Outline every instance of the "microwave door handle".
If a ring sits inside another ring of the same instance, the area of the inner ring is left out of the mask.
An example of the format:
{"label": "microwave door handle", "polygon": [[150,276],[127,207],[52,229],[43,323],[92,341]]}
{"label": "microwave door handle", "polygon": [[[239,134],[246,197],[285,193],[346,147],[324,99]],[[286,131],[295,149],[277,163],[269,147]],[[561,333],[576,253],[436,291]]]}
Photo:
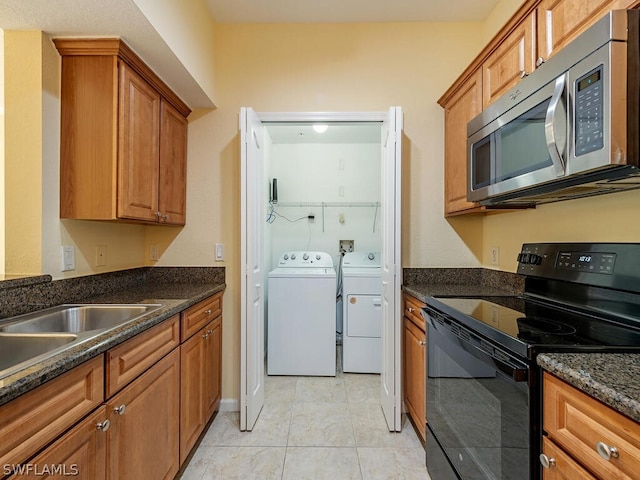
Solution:
{"label": "microwave door handle", "polygon": [[566,84],[566,73],[556,79],[555,88],[548,107],[545,120],[545,136],[550,157],[557,177],[562,177],[565,173],[565,163],[562,157],[562,153],[559,148],[555,130],[555,125],[558,114],[558,109]]}

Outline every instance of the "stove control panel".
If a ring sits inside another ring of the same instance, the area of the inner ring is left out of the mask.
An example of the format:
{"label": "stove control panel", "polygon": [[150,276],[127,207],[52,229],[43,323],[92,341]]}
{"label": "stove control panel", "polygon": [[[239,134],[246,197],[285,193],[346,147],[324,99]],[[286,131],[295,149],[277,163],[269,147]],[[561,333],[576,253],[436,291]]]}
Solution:
{"label": "stove control panel", "polygon": [[607,274],[609,275],[613,274],[617,254],[613,253],[587,252],[559,252],[556,264],[556,268],[566,270],[570,270],[591,273]]}

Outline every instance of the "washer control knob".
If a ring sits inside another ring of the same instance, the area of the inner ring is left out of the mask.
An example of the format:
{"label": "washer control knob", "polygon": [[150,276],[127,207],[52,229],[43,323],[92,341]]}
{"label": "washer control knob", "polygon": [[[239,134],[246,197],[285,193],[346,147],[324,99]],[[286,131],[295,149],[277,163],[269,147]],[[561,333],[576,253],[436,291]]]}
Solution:
{"label": "washer control knob", "polygon": [[321,258],[320,254],[316,254],[316,258],[315,256],[316,260],[318,260],[318,262]]}
{"label": "washer control knob", "polygon": [[375,256],[373,252],[371,252],[369,253],[367,258],[370,260],[374,260],[375,258]]}
{"label": "washer control knob", "polygon": [[291,260],[295,260],[296,259],[296,255],[292,253],[291,256]]}
{"label": "washer control knob", "polygon": [[303,260],[305,260],[305,261],[309,259],[309,257],[308,253],[304,253],[303,256]]}
{"label": "washer control knob", "polygon": [[284,254],[283,258],[284,260],[288,260],[289,258],[288,254]]}

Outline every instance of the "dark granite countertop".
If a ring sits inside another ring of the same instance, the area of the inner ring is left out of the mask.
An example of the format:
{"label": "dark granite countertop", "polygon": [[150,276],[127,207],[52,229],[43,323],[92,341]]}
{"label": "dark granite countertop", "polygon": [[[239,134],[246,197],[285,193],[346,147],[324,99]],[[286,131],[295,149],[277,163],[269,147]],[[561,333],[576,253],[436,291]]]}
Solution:
{"label": "dark granite countertop", "polygon": [[512,296],[522,293],[524,286],[524,278],[514,273],[478,268],[405,268],[403,272],[403,291],[425,303],[428,297],[467,297],[490,296]]}
{"label": "dark granite countertop", "polygon": [[212,295],[225,289],[224,280],[216,281],[186,282],[178,278],[178,283],[165,282],[147,281],[135,286],[127,286],[121,289],[113,289],[106,293],[90,293],[85,296],[76,296],[72,302],[63,303],[143,303],[162,304],[161,308],[138,319],[103,333],[92,339],[43,361],[0,379],[0,406],[86,361],[96,356]]}
{"label": "dark granite countertop", "polygon": [[601,401],[612,408],[640,423],[640,354],[610,353],[544,353],[537,356],[537,363],[544,369],[591,396]]}

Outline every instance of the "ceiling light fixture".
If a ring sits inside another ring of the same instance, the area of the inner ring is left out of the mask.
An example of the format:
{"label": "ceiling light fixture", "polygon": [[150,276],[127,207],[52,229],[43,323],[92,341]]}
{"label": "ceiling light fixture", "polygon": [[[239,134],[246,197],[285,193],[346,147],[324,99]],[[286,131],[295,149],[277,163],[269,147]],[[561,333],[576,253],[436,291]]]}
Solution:
{"label": "ceiling light fixture", "polygon": [[323,124],[314,124],[313,127],[314,131],[318,133],[323,133],[327,130],[328,126],[329,125]]}

